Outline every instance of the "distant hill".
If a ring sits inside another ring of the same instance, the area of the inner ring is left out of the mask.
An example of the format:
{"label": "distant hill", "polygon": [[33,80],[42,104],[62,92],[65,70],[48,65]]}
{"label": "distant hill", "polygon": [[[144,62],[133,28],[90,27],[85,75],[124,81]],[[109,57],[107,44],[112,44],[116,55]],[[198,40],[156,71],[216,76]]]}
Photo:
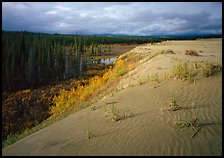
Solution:
{"label": "distant hill", "polygon": [[215,38],[221,38],[222,36],[222,34],[213,34],[203,33],[205,34],[199,33],[182,34],[161,34],[145,35],[136,35],[120,34],[107,33],[99,34],[100,33],[92,34],[81,34],[77,32],[74,34],[68,34],[52,33],[48,33],[34,32],[30,32],[25,30],[23,31],[12,31],[2,30],[2,32],[13,32],[17,33],[19,32],[32,33],[36,33],[44,35],[50,34],[51,35],[65,35],[70,36],[74,35],[85,36],[100,36],[117,37],[145,37],[162,38],[175,38],[175,37],[179,38],[179,37],[183,38],[196,37]]}

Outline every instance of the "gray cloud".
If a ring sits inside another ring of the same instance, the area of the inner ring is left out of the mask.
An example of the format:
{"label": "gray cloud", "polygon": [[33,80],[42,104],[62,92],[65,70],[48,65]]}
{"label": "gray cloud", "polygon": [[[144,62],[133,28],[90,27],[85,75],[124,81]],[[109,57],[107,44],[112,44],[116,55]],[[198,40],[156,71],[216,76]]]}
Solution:
{"label": "gray cloud", "polygon": [[60,33],[80,33],[84,34],[107,33],[137,35],[169,34],[200,33],[222,33],[222,3],[209,3],[201,2],[183,3],[169,2],[165,3],[139,2],[80,2],[71,3],[71,2],[64,3],[60,2],[2,2],[2,24],[3,30],[24,30],[37,32]]}

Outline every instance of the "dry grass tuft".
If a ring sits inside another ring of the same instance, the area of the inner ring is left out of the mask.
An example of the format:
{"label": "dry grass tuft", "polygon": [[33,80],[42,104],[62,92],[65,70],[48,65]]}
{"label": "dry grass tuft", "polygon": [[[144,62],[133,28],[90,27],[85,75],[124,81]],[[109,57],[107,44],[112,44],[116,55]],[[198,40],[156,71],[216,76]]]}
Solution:
{"label": "dry grass tuft", "polygon": [[175,54],[173,50],[169,49],[165,50],[162,50],[161,54]]}
{"label": "dry grass tuft", "polygon": [[148,78],[149,80],[159,82],[159,77],[158,73],[155,73],[150,76],[148,76]]}
{"label": "dry grass tuft", "polygon": [[190,50],[185,50],[185,54],[188,55],[195,56],[199,56],[199,55],[196,50],[188,49]]}
{"label": "dry grass tuft", "polygon": [[216,65],[212,63],[205,63],[202,67],[202,71],[204,76],[207,77],[211,76],[220,71],[222,71],[222,65],[220,64],[216,64]]}
{"label": "dry grass tuft", "polygon": [[172,77],[176,77],[182,80],[182,79],[184,80],[193,81],[196,74],[195,73],[193,70],[193,66],[188,64],[189,63],[185,62],[183,63],[179,63],[173,66],[172,73],[171,77],[172,75]]}

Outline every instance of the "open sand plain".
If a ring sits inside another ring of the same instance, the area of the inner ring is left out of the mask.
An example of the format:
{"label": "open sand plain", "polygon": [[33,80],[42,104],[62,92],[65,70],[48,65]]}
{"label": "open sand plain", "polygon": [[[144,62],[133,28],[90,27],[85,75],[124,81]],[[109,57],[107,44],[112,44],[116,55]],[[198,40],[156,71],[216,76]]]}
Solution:
{"label": "open sand plain", "polygon": [[[203,39],[205,40],[185,41],[167,41],[159,43],[153,45],[147,44],[135,48],[119,57],[126,60],[133,59],[137,59],[138,66],[127,74],[122,77],[121,81],[117,84],[118,90],[116,92],[110,92],[91,106],[75,113],[29,136],[28,137],[2,149],[3,156],[8,155],[113,155],[133,155],[166,156],[218,156],[222,155],[222,71],[208,77],[199,74],[195,77],[197,82],[191,83],[172,78],[168,79],[162,79],[163,74],[171,69],[174,64],[183,61],[204,63],[209,62],[222,64],[222,39]],[[196,135],[192,138],[193,131],[191,127],[185,127],[178,131],[176,123],[190,116],[199,118],[200,129]],[[175,111],[165,110],[169,107],[169,103],[175,95],[179,98],[177,102],[183,109]],[[159,77],[159,82],[149,81],[141,85],[139,80],[144,79],[153,74],[157,73]],[[161,54],[151,58],[152,54],[167,49],[172,49],[175,54]],[[118,122],[110,120],[111,111],[114,107],[114,112],[122,118]],[[199,54],[199,56],[189,56],[184,54],[186,49],[195,49]]]}

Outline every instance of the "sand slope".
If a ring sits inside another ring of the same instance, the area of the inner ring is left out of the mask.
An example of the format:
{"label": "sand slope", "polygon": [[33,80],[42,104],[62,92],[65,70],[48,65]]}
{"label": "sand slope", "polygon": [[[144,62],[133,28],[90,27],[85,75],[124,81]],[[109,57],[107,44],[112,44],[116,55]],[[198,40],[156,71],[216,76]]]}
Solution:
{"label": "sand slope", "polygon": [[[18,142],[3,149],[3,155],[158,155],[191,155],[214,155],[222,155],[222,72],[208,78],[201,76],[197,78],[196,84],[173,79],[163,80],[158,83],[153,81],[139,86],[138,80],[152,73],[157,72],[161,74],[170,68],[176,63],[183,60],[191,60],[221,62],[222,55],[221,44],[221,39],[213,39],[211,40],[183,41],[169,41],[158,44],[135,48],[130,54],[140,51],[143,58],[140,62],[141,64],[131,72],[127,74],[117,87],[122,86],[125,88],[113,94],[109,94],[92,106],[75,113],[52,125]],[[193,132],[191,128],[184,128],[178,132],[176,124],[178,120],[188,116],[190,112],[199,118],[202,127],[198,134],[192,139],[191,137]],[[177,111],[160,110],[169,108],[169,103],[175,95],[179,97],[178,103],[184,108]],[[149,60],[147,58],[151,52],[171,48],[177,54],[163,54]],[[120,117],[126,115],[119,122],[111,121],[109,116],[112,105],[118,109]],[[198,57],[186,56],[184,50],[190,48],[203,51],[202,55]],[[87,129],[94,134],[89,141],[87,138]],[[90,110],[94,105],[97,110]],[[128,86],[131,84],[135,86]]]}

